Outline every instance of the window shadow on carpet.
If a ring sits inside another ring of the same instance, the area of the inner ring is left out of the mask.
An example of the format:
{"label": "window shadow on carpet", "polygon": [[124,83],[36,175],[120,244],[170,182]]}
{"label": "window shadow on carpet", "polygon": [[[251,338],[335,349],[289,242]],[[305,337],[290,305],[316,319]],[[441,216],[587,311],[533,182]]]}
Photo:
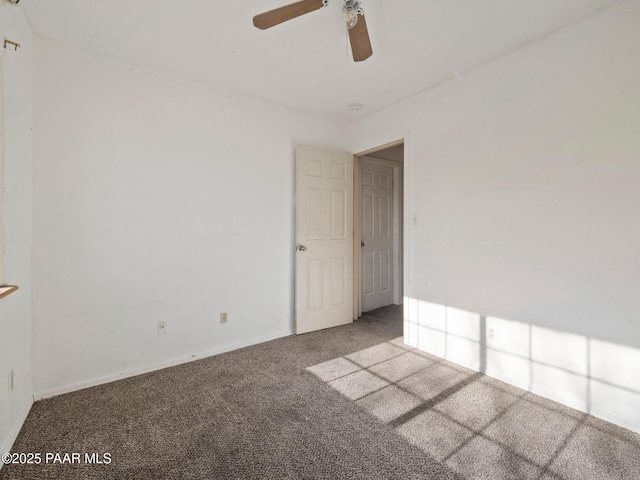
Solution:
{"label": "window shadow on carpet", "polygon": [[405,345],[402,337],[307,368],[310,373],[391,428],[430,457],[467,478],[528,478],[544,480],[557,480],[618,478],[623,479],[640,478],[640,436],[586,414],[511,386],[500,381]]}

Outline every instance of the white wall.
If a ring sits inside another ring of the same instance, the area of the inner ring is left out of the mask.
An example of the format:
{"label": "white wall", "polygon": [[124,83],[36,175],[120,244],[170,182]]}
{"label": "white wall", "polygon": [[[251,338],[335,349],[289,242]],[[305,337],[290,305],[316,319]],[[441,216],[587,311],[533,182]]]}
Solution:
{"label": "white wall", "polygon": [[628,1],[616,5],[499,61],[386,109],[350,127],[350,149],[358,152],[407,136],[406,172],[408,195],[407,284],[406,339],[412,344],[631,428],[640,432],[640,248],[640,64],[638,60],[640,1]]}
{"label": "white wall", "polygon": [[[19,431],[31,405],[32,392],[30,359],[31,349],[31,258],[32,236],[31,230],[32,196],[32,153],[33,149],[32,132],[32,38],[31,31],[20,9],[5,5],[0,5],[0,42],[5,38],[20,43],[21,47],[18,51],[0,48],[4,88],[4,211],[3,215],[4,231],[4,281],[18,285],[21,289],[0,300],[0,452],[8,452]],[[14,373],[14,389],[10,388],[9,376],[12,369]]]}
{"label": "white wall", "polygon": [[[318,144],[337,149],[344,147],[341,130],[336,126],[277,107],[82,51],[36,36],[34,207],[34,376],[36,399],[57,393],[286,334],[293,329],[293,228],[294,144]],[[168,321],[168,335],[158,335],[158,321]],[[219,325],[219,312],[229,312],[228,324]]]}
{"label": "white wall", "polygon": [[[347,146],[338,127],[279,108],[88,53],[41,38],[36,40],[34,215],[33,371],[36,396],[42,397],[287,333],[293,322],[293,147],[297,142],[360,152],[407,136],[408,263],[406,339],[420,347],[639,431],[640,379],[632,374],[640,368],[640,257],[636,242],[640,235],[640,68],[636,52],[640,39],[640,1],[619,4],[508,57],[389,108],[350,127]],[[28,239],[28,204],[14,227]],[[28,179],[27,160],[8,175]],[[168,321],[169,334],[157,336],[157,321]],[[218,325],[219,311],[230,311],[229,324]],[[23,321],[18,339],[28,338],[28,320]]]}

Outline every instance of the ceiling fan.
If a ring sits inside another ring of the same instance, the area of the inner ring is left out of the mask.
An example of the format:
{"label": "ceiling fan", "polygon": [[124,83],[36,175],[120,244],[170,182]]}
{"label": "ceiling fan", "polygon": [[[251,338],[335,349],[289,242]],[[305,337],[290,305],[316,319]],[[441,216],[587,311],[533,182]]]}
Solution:
{"label": "ceiling fan", "polygon": [[[347,26],[354,61],[357,62],[363,61],[370,57],[373,53],[368,31],[363,11],[361,7],[361,2],[357,0],[343,0],[343,4],[342,8]],[[330,0],[303,0],[255,16],[253,20],[254,27],[264,30],[284,22],[327,6]]]}

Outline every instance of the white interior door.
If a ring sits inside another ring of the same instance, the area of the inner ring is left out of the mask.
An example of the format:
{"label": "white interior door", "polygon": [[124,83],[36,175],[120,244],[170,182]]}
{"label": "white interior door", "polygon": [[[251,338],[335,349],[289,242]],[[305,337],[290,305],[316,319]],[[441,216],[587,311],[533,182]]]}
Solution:
{"label": "white interior door", "polygon": [[347,153],[329,151],[310,147],[298,146],[296,152],[296,333],[299,334],[353,322],[353,156]]}
{"label": "white interior door", "polygon": [[362,311],[365,312],[394,303],[394,267],[393,244],[394,222],[393,189],[394,185],[393,168],[375,164],[362,159],[360,171],[360,190],[361,230],[362,245],[361,252],[361,287]]}

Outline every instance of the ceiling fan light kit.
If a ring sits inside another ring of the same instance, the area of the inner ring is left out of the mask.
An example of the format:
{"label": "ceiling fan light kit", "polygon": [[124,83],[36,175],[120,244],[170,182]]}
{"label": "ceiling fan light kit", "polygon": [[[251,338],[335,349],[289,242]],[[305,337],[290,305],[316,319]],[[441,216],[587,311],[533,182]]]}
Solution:
{"label": "ceiling fan light kit", "polygon": [[[342,9],[350,41],[354,61],[358,62],[363,61],[370,57],[373,53],[370,39],[361,3],[359,0],[343,0]],[[265,30],[279,24],[325,7],[329,4],[329,0],[302,0],[255,16],[253,19],[254,26],[262,30]]]}
{"label": "ceiling fan light kit", "polygon": [[344,16],[348,30],[356,26],[358,19],[358,15],[363,15],[364,13],[360,5],[360,1],[356,0],[345,0],[342,8]]}

